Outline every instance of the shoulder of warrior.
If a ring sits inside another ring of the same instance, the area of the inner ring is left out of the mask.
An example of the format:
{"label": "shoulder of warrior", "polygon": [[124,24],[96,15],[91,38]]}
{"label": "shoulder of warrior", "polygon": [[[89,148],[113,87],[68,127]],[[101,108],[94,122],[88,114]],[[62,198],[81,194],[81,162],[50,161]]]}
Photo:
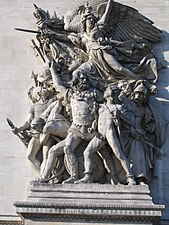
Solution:
{"label": "shoulder of warrior", "polygon": [[99,113],[103,112],[103,110],[104,112],[106,108],[105,104],[99,104]]}

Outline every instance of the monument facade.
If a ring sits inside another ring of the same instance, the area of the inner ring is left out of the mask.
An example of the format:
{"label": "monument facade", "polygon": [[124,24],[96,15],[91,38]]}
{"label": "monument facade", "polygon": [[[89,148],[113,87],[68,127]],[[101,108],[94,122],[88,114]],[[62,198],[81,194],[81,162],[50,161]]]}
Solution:
{"label": "monument facade", "polygon": [[[27,224],[49,223],[59,224],[61,219],[63,224],[77,222],[81,217],[81,223],[93,224],[100,220],[102,224],[110,223],[115,224],[121,222],[125,224],[146,223],[155,225],[159,223],[162,212],[165,208],[161,223],[168,221],[167,205],[164,200],[165,187],[164,183],[167,170],[162,170],[168,166],[163,163],[167,160],[167,131],[168,127],[167,110],[168,97],[167,82],[162,82],[163,77],[168,82],[168,63],[166,58],[167,46],[165,42],[167,37],[167,32],[154,24],[149,18],[137,11],[135,6],[109,0],[104,2],[95,0],[76,4],[70,9],[65,10],[64,17],[59,17],[59,12],[51,13],[37,4],[33,4],[33,13],[35,24],[32,28],[18,25],[14,26],[16,35],[30,36],[30,47],[36,55],[27,59],[29,62],[23,68],[30,67],[32,61],[31,78],[25,80],[25,85],[20,89],[25,92],[25,86],[29,85],[27,95],[31,103],[26,105],[23,115],[28,114],[26,119],[18,125],[14,120],[19,116],[24,117],[16,105],[12,115],[7,114],[7,123],[14,135],[11,141],[15,138],[20,140],[26,151],[23,157],[32,166],[28,180],[32,187],[27,199],[22,201],[20,193],[14,200],[17,212]],[[20,189],[24,188],[26,197],[27,185],[22,184]],[[22,67],[22,61],[16,65]],[[120,200],[119,204],[116,203],[116,198]],[[13,214],[13,220],[18,218]],[[88,196],[85,201],[85,192]],[[20,88],[18,84],[17,94]],[[138,191],[138,197],[134,196]],[[79,203],[82,199],[84,204]]]}

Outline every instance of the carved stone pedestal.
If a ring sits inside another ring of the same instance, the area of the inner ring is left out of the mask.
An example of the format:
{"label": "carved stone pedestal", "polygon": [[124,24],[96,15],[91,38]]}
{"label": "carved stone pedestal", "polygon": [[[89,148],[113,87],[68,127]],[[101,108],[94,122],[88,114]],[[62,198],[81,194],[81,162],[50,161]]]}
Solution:
{"label": "carved stone pedestal", "polygon": [[76,185],[52,185],[44,184],[42,185],[36,185],[32,187],[28,196],[27,200],[14,203],[17,212],[21,218],[25,221],[25,225],[94,225],[98,224],[103,225],[123,225],[121,224],[130,225],[134,225],[138,224],[145,225],[158,225],[164,206],[162,205],[154,205],[150,196],[150,192],[147,186],[135,186],[115,185],[117,186],[109,185],[94,184]]}

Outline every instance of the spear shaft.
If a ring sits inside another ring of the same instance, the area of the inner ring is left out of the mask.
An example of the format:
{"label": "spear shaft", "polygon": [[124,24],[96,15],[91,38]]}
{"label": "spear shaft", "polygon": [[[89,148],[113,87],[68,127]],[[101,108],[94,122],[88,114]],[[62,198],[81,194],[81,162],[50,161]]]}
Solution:
{"label": "spear shaft", "polygon": [[41,34],[41,32],[39,31],[31,30],[19,28],[15,28],[15,30],[25,32],[32,33]]}

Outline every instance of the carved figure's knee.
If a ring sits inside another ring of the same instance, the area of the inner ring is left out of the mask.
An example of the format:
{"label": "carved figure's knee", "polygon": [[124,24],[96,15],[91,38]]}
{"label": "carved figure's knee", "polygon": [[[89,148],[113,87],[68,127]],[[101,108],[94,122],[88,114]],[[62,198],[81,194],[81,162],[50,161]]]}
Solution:
{"label": "carved figure's knee", "polygon": [[43,129],[43,133],[46,134],[50,133],[51,128],[49,127],[51,126],[45,126]]}

